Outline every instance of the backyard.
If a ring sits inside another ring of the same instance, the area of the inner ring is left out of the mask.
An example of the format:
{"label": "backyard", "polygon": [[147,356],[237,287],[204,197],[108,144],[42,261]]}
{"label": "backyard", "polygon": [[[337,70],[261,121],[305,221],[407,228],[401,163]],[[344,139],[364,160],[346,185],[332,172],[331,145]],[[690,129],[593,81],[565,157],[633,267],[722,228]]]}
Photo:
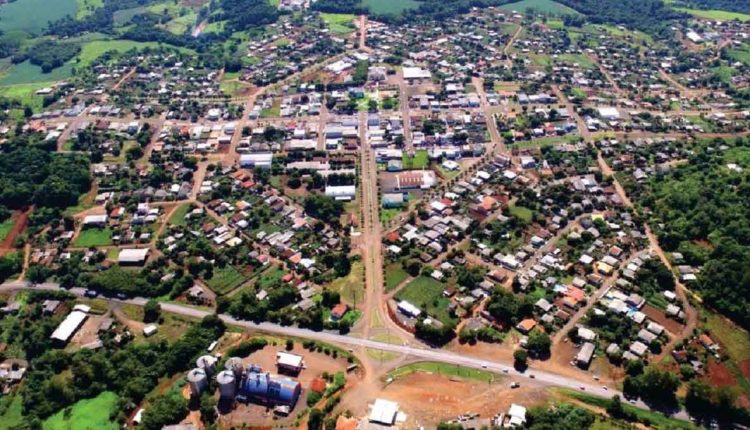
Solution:
{"label": "backyard", "polygon": [[224,268],[215,267],[213,271],[213,276],[209,279],[205,280],[206,284],[215,292],[218,294],[225,294],[242,285],[247,280],[234,266],[227,264]]}
{"label": "backyard", "polygon": [[446,324],[455,322],[455,318],[450,316],[448,311],[449,299],[443,296],[445,285],[438,281],[425,276],[419,276],[406,285],[396,296],[397,301],[404,300],[421,309],[425,309],[429,315],[437,319]]}

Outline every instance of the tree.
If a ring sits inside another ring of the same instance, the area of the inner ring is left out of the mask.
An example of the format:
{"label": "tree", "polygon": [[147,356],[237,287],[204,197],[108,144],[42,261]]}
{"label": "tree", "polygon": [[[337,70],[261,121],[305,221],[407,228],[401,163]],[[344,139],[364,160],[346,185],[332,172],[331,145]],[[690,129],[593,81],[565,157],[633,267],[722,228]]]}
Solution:
{"label": "tree", "polygon": [[546,333],[539,330],[533,330],[529,335],[527,343],[527,349],[529,353],[532,357],[544,357],[550,355],[551,339]]}
{"label": "tree", "polygon": [[527,366],[528,356],[528,354],[526,350],[522,349],[518,349],[513,352],[514,362],[517,367],[524,368]]}
{"label": "tree", "polygon": [[310,412],[308,420],[308,424],[307,426],[308,430],[323,430],[323,423],[325,415],[322,411],[314,407]]}
{"label": "tree", "polygon": [[164,426],[170,424],[177,423],[187,415],[187,402],[177,393],[170,394],[156,397],[151,403],[149,407],[145,409],[141,426],[145,430],[159,430]]}
{"label": "tree", "polygon": [[217,416],[216,411],[216,401],[214,397],[209,392],[205,392],[201,395],[200,402],[200,409],[201,419],[205,424],[209,425],[215,422]]}
{"label": "tree", "polygon": [[153,299],[147,301],[143,308],[144,312],[143,320],[145,323],[156,322],[160,317],[161,308],[159,302]]}

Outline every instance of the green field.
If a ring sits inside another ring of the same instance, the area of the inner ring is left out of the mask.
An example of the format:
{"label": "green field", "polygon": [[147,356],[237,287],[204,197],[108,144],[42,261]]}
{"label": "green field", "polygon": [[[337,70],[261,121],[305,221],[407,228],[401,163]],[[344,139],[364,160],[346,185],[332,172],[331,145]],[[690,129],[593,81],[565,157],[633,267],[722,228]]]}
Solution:
{"label": "green field", "polygon": [[455,377],[480,381],[490,383],[500,380],[502,376],[489,371],[472,369],[448,364],[433,362],[419,362],[400,367],[390,372],[385,376],[388,378],[397,379],[413,373],[420,372],[443,375],[451,378]]}
{"label": "green field", "polygon": [[91,399],[81,400],[70,407],[70,410],[62,410],[45,420],[42,425],[43,430],[116,430],[120,427],[117,423],[110,420],[109,416],[116,406],[118,401],[118,397],[115,393],[107,391],[102,393],[96,397]]}
{"label": "green field", "polygon": [[549,0],[524,0],[517,2],[503,5],[499,8],[511,11],[524,12],[528,10],[534,10],[535,12],[553,15],[578,15],[579,13],[573,9],[559,3]]}
{"label": "green field", "polygon": [[419,276],[413,280],[400,290],[396,296],[396,300],[405,300],[417,307],[421,309],[426,309],[428,314],[444,323],[456,322],[448,313],[449,300],[443,296],[444,284],[431,278],[424,276]]}
{"label": "green field", "polygon": [[0,223],[0,241],[4,240],[12,228],[14,224],[14,220],[10,218],[6,220],[1,222]]}
{"label": "green field", "polygon": [[385,274],[385,286],[386,292],[391,291],[409,277],[409,275],[402,267],[400,263],[396,262],[388,265],[384,268]]}
{"label": "green field", "polygon": [[413,0],[362,0],[362,4],[368,8],[373,13],[379,15],[398,14],[408,9],[418,8],[420,2]]}
{"label": "green field", "polygon": [[79,61],[79,68],[81,65],[85,66],[90,64],[103,54],[110,51],[125,52],[131,49],[140,49],[148,47],[156,47],[159,45],[154,42],[138,42],[126,40],[100,40],[98,41],[94,41],[83,44],[81,52],[78,57]]}
{"label": "green field", "polygon": [[750,45],[744,45],[740,48],[727,49],[727,52],[732,59],[743,63],[746,65],[750,65]]}
{"label": "green field", "polygon": [[323,20],[328,26],[331,32],[341,34],[348,34],[356,30],[353,21],[356,15],[348,14],[321,13],[320,15]]}
{"label": "green field", "polygon": [[41,67],[31,64],[29,60],[24,61],[24,62],[10,66],[0,79],[0,85],[12,85],[45,82],[59,81],[67,79],[72,75],[72,63],[69,62],[53,70],[49,73],[43,73]]}
{"label": "green field", "polygon": [[527,208],[520,206],[512,205],[508,208],[510,215],[511,215],[528,223],[533,219],[533,211]]}
{"label": "green field", "polygon": [[0,404],[4,408],[4,412],[0,416],[0,430],[9,430],[16,428],[24,423],[23,410],[23,400],[21,395],[15,395],[11,396],[3,396],[0,400]]}
{"label": "green field", "polygon": [[215,292],[218,294],[225,294],[245,283],[246,279],[233,265],[227,265],[224,268],[214,267],[213,276],[209,279],[205,280],[206,284]]}
{"label": "green field", "polygon": [[427,168],[429,165],[429,158],[427,150],[417,150],[413,157],[407,154],[403,154],[402,159],[402,166],[404,170],[409,170],[414,169],[419,170]]}
{"label": "green field", "polygon": [[332,290],[339,292],[342,301],[353,306],[361,304],[363,302],[365,293],[364,284],[364,266],[361,261],[354,261],[351,266],[351,272],[345,277],[336,279],[327,286]]}
{"label": "green field", "polygon": [[747,14],[734,12],[719,10],[707,10],[683,8],[674,8],[675,10],[687,13],[697,17],[702,18],[719,21],[732,21],[730,20],[750,21],[750,14]]}
{"label": "green field", "polygon": [[78,236],[72,246],[84,248],[112,245],[112,231],[108,228],[101,229],[95,228],[87,228],[81,230]]}
{"label": "green field", "polygon": [[76,18],[80,19],[81,18],[91,15],[94,11],[94,10],[103,6],[103,0],[77,0],[77,9]]}
{"label": "green field", "polygon": [[182,226],[186,225],[186,221],[185,217],[187,213],[191,210],[191,206],[188,202],[180,206],[176,209],[174,211],[168,219],[168,223],[174,225]]}
{"label": "green field", "polygon": [[47,28],[48,21],[55,21],[68,15],[75,16],[77,9],[77,0],[17,0],[0,6],[0,31],[4,32],[21,31],[34,34],[38,34]]}

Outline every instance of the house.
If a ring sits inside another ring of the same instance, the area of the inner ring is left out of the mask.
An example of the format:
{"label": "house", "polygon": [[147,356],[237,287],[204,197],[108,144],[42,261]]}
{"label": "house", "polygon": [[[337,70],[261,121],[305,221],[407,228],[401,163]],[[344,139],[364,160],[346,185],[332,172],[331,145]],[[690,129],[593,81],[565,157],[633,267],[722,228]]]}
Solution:
{"label": "house", "polygon": [[587,342],[583,344],[583,345],[576,356],[575,360],[577,365],[582,368],[585,368],[589,366],[595,350],[595,346],[592,342]]}
{"label": "house", "polygon": [[526,318],[520,322],[516,325],[516,329],[525,334],[527,334],[536,326],[536,322],[535,320],[530,318]]}
{"label": "house", "polygon": [[335,321],[339,320],[344,317],[344,316],[348,311],[348,307],[345,303],[340,303],[338,304],[332,308],[331,313],[331,319]]}

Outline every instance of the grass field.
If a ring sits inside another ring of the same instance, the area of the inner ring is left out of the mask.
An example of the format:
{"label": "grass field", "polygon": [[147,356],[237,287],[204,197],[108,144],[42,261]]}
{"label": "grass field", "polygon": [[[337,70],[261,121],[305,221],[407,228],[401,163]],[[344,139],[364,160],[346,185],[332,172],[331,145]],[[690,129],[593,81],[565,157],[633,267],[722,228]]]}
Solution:
{"label": "grass field", "polygon": [[417,307],[421,309],[426,309],[428,314],[444,323],[456,322],[448,313],[449,300],[443,296],[443,292],[445,285],[440,282],[425,276],[419,276],[413,280],[397,293],[396,300],[405,300]]}
{"label": "grass field", "polygon": [[379,211],[379,216],[380,220],[383,224],[387,223],[395,217],[399,215],[403,211],[399,208],[381,208]]}
{"label": "grass field", "polygon": [[185,216],[190,211],[191,207],[190,203],[186,203],[179,206],[172,214],[168,219],[168,223],[174,225],[182,226],[186,225],[186,221]]}
{"label": "grass field", "polygon": [[351,305],[360,304],[363,302],[365,292],[364,287],[364,266],[361,261],[354,261],[351,266],[350,274],[345,277],[337,279],[330,283],[328,287],[332,290],[339,292],[339,293],[343,302]]}
{"label": "grass field", "polygon": [[386,292],[391,291],[409,277],[409,275],[402,267],[400,263],[396,262],[388,265],[384,268],[385,274],[385,288]]}
{"label": "grass field", "polygon": [[21,31],[34,34],[40,34],[47,26],[48,21],[55,21],[68,15],[75,16],[77,9],[77,0],[18,0],[17,1],[5,4],[0,9],[0,31],[4,32]]}
{"label": "grass field", "polygon": [[404,170],[409,170],[414,169],[419,170],[427,168],[429,165],[429,158],[427,150],[417,150],[413,157],[405,153],[402,157],[402,166]]}
{"label": "grass field", "polygon": [[734,12],[719,10],[707,10],[684,8],[674,8],[675,10],[687,13],[697,17],[713,20],[722,21],[740,20],[741,21],[750,21],[750,14],[747,14]]}
{"label": "grass field", "polygon": [[69,414],[63,410],[45,420],[42,425],[43,430],[88,430],[92,429],[103,430],[116,430],[120,427],[116,422],[110,421],[109,416],[117,404],[118,400],[118,396],[112,392],[104,392],[94,398],[79,401],[70,408]]}
{"label": "grass field", "polygon": [[37,83],[20,84],[14,85],[0,86],[0,96],[2,96],[20,101],[23,105],[28,106],[37,111],[41,110],[43,105],[43,97],[35,94],[39,89],[53,85],[55,82],[39,82]]}
{"label": "grass field", "polygon": [[741,48],[729,49],[727,51],[729,55],[732,59],[743,63],[746,65],[750,65],[750,45],[743,45]]}
{"label": "grass field", "polygon": [[16,395],[12,396],[3,396],[0,401],[4,408],[7,402],[7,407],[0,417],[0,430],[10,430],[24,423],[23,410],[23,400],[21,395]]}
{"label": "grass field", "polygon": [[[688,422],[671,418],[664,415],[658,412],[641,409],[622,402],[623,409],[637,417],[638,421],[644,421],[648,420],[650,423],[650,427],[657,429],[698,429]],[[609,403],[610,399],[599,397],[569,389],[555,389],[555,391],[565,397],[579,401],[598,408],[606,408]]]}
{"label": "grass field", "polygon": [[712,313],[707,314],[706,325],[710,331],[712,336],[715,336],[726,350],[727,354],[735,361],[739,363],[750,359],[750,335],[745,331],[738,328],[719,315]]}
{"label": "grass field", "polygon": [[78,19],[83,18],[92,14],[94,10],[103,6],[103,0],[76,0],[77,6],[76,18]]}
{"label": "grass field", "polygon": [[246,279],[233,265],[227,265],[224,268],[214,267],[213,276],[209,279],[205,280],[206,284],[215,292],[218,294],[225,294],[245,283]]}
{"label": "grass field", "polygon": [[526,222],[530,222],[533,218],[533,213],[530,209],[520,206],[512,205],[508,208],[510,214],[515,217],[520,219]]}
{"label": "grass field", "polygon": [[417,372],[422,372],[443,375],[447,377],[455,377],[480,381],[490,383],[500,380],[502,376],[489,371],[479,370],[441,363],[431,362],[419,362],[397,368],[386,375],[387,378],[397,379]]}
{"label": "grass field", "polygon": [[537,12],[552,15],[578,15],[579,13],[573,9],[559,3],[549,0],[523,0],[518,2],[503,5],[499,8],[511,11],[524,12],[531,9]]}
{"label": "grass field", "polygon": [[353,23],[355,16],[351,14],[344,14],[322,13],[320,15],[323,20],[328,26],[332,33],[347,34],[355,30],[355,27]]}
{"label": "grass field", "polygon": [[408,9],[412,9],[418,7],[420,3],[414,0],[362,0],[363,5],[369,8],[370,12],[377,14],[398,14]]}
{"label": "grass field", "polygon": [[21,63],[10,66],[0,79],[0,85],[10,85],[57,81],[68,79],[72,74],[73,63],[69,62],[55,69],[48,73],[43,73],[41,67],[31,64],[28,60]]}
{"label": "grass field", "polygon": [[0,222],[0,241],[4,240],[12,228],[14,224],[14,220],[11,218],[7,219],[7,220]]}
{"label": "grass field", "polygon": [[91,247],[111,245],[112,243],[112,231],[108,228],[101,229],[95,228],[89,228],[85,229],[82,229],[72,246],[86,248]]}

